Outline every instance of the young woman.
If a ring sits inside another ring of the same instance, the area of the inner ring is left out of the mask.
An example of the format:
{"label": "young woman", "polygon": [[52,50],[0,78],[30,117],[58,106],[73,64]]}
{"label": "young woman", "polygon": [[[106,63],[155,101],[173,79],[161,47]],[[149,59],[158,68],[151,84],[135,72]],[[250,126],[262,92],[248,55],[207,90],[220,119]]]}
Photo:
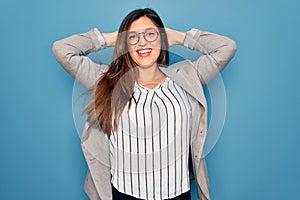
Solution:
{"label": "young woman", "polygon": [[[210,199],[208,188],[209,184],[205,161],[202,155],[207,129],[207,106],[202,86],[206,83],[224,68],[234,55],[236,48],[235,42],[227,37],[195,29],[185,32],[181,32],[165,28],[158,14],[150,8],[134,10],[126,16],[121,25],[118,32],[108,33],[102,33],[96,28],[86,33],[72,36],[55,42],[53,46],[53,51],[59,63],[74,77],[93,92],[90,103],[85,110],[88,116],[82,140],[82,147],[89,168],[85,184],[85,189],[91,200],[102,199],[118,199],[122,200],[131,199],[191,199],[190,190],[190,177],[195,177],[199,199]],[[203,55],[193,62],[187,60],[169,66],[169,60],[168,47],[176,44],[183,45],[191,49],[200,51]],[[115,47],[111,65],[97,64],[90,60],[86,55],[91,52],[100,50],[111,46]]]}

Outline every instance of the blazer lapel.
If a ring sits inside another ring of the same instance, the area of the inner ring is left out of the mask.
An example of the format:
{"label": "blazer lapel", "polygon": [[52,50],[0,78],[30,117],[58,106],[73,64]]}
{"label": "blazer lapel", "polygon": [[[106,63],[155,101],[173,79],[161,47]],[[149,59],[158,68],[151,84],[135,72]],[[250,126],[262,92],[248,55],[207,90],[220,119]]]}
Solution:
{"label": "blazer lapel", "polygon": [[201,103],[205,110],[207,105],[205,96],[204,95],[202,85],[197,75],[197,71],[193,68],[192,63],[188,61],[184,61],[174,64],[169,67],[160,67],[161,71],[167,76],[175,82],[184,89],[197,100]]}

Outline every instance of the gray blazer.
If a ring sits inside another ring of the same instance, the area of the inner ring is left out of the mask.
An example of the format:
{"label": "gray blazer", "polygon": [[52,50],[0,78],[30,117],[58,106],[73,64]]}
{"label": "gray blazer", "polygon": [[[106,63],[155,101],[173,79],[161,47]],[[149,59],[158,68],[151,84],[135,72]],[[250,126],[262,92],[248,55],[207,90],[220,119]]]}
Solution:
{"label": "gray blazer", "polygon": [[[192,50],[199,50],[203,55],[193,62],[186,60],[166,67],[160,67],[161,71],[178,84],[198,101],[198,105],[193,112],[193,123],[190,142],[191,146],[192,165],[193,169],[191,173],[195,177],[198,193],[198,198],[202,200],[210,200],[209,189],[209,183],[205,160],[203,156],[203,149],[207,131],[207,105],[202,86],[205,84],[225,67],[235,54],[236,49],[236,45],[234,41],[226,37],[211,33],[195,29],[191,29],[187,34],[184,43],[185,46]],[[96,64],[86,56],[88,53],[98,51],[104,48],[99,41],[100,33],[97,28],[85,33],[71,36],[67,38],[57,41],[53,45],[53,51],[57,60],[67,72],[89,89],[92,88],[94,84],[106,70],[108,66],[103,64]],[[88,167],[84,188],[91,200],[108,200],[112,199],[112,195],[108,136],[100,129],[86,122],[83,133],[81,145]]]}

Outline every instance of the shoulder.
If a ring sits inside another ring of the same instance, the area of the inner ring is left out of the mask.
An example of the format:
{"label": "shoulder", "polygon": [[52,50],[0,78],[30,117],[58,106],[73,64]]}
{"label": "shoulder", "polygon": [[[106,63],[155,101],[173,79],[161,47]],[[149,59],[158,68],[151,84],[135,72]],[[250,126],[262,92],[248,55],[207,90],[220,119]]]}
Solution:
{"label": "shoulder", "polygon": [[192,75],[196,75],[197,73],[197,71],[195,67],[194,66],[193,62],[189,60],[183,60],[185,61],[181,61],[173,64],[168,67],[168,69],[173,70],[177,72],[181,71],[182,72],[186,72],[183,74],[189,75],[187,76]]}
{"label": "shoulder", "polygon": [[172,64],[167,68],[180,69],[193,65],[193,63],[189,60],[182,60],[184,61],[177,62],[173,64]]}
{"label": "shoulder", "polygon": [[160,68],[162,71],[164,73],[173,80],[178,83],[186,82],[188,84],[193,83],[193,85],[198,83],[201,84],[199,81],[199,78],[198,73],[193,63],[189,60],[183,60],[185,61],[178,62],[171,65],[167,67],[162,67]]}

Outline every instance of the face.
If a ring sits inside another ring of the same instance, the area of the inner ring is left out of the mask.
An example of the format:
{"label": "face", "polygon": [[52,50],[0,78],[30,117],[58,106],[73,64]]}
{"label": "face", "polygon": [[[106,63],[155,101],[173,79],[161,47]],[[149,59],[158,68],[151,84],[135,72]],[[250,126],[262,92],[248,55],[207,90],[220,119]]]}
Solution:
{"label": "face", "polygon": [[157,64],[157,58],[159,57],[161,49],[161,43],[160,34],[158,29],[156,25],[149,18],[144,16],[134,21],[129,28],[127,42],[129,48],[129,52],[132,59],[137,63],[139,67],[150,67]]}

